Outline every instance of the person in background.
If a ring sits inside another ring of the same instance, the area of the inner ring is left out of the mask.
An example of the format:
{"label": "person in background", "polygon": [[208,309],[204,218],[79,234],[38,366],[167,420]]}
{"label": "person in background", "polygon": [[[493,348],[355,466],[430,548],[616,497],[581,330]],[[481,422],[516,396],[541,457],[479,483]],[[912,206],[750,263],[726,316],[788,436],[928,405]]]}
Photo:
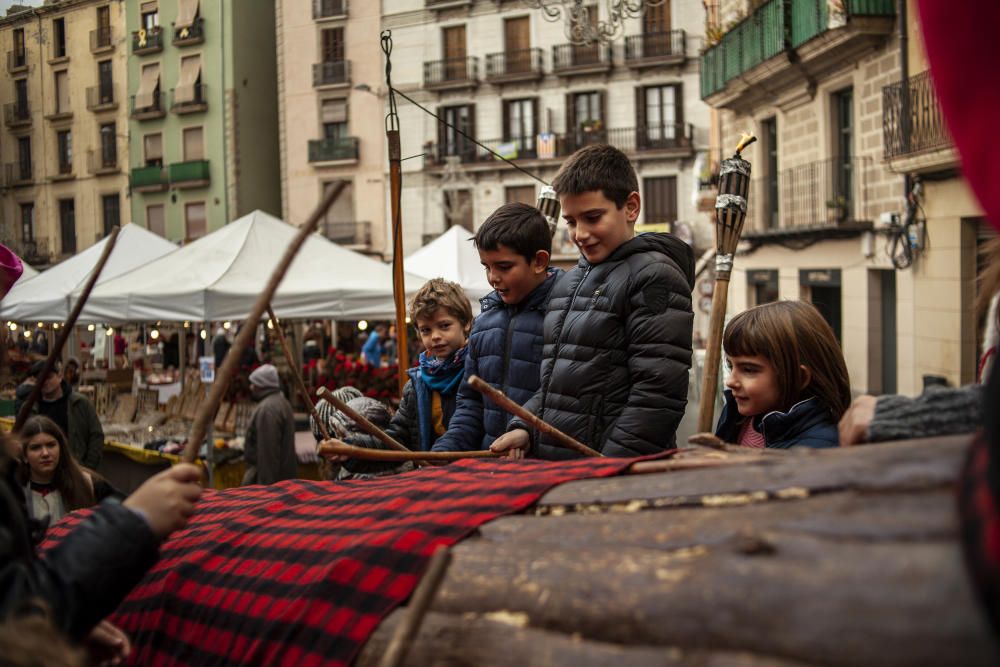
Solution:
{"label": "person in background", "polygon": [[47,517],[51,523],[57,521],[70,511],[93,506],[109,497],[124,498],[105,479],[93,471],[79,466],[67,445],[66,437],[59,427],[47,417],[36,415],[26,421],[20,433],[22,452],[18,481],[23,487],[27,504],[28,516],[33,519],[43,520]]}
{"label": "person in background", "polygon": [[33,390],[38,378],[45,365],[45,361],[39,360],[31,364],[28,374],[25,378],[15,389],[15,415],[20,413],[21,407],[28,398]]}
{"label": "person in background", "polygon": [[396,325],[391,323],[388,328],[388,333],[383,345],[385,358],[388,365],[393,365],[398,363],[398,341]]}
{"label": "person in background", "polygon": [[67,361],[63,372],[64,378],[70,386],[70,387],[74,389],[80,384],[80,361],[75,357],[70,357]]}
{"label": "person in background", "polygon": [[842,352],[831,328],[812,304],[801,301],[779,301],[754,307],[735,316],[727,326],[723,338],[723,346],[730,372],[726,379],[725,404],[717,424],[716,435],[725,441],[753,448],[774,448],[785,449],[797,446],[816,448],[837,447],[837,423],[846,410],[851,400],[849,377]]}
{"label": "person in background", "polygon": [[223,361],[231,346],[224,327],[218,327],[212,340],[212,349],[215,362],[215,366],[217,370],[221,368]]}
{"label": "person in background", "polygon": [[85,396],[73,390],[62,374],[61,363],[57,361],[54,370],[44,379],[37,380],[44,382],[40,401],[33,406],[33,412],[48,417],[67,435],[69,448],[76,460],[91,470],[97,470],[101,461],[104,442],[104,432],[94,406]]}
{"label": "person in background", "polygon": [[387,329],[385,325],[380,323],[376,325],[375,329],[369,336],[362,349],[362,354],[363,358],[367,364],[376,367],[381,367],[384,354],[383,338],[385,338]]}
{"label": "person in background", "polygon": [[244,457],[247,463],[247,469],[243,479],[243,485],[258,484],[266,485],[297,477],[298,462],[294,441],[295,425],[292,407],[281,391],[278,371],[272,364],[264,364],[252,372],[249,377],[253,399],[259,402],[251,417],[244,444]]}
{"label": "person in background", "polygon": [[116,368],[126,368],[128,363],[127,354],[128,345],[124,336],[118,331],[116,331],[113,337],[114,355]]}

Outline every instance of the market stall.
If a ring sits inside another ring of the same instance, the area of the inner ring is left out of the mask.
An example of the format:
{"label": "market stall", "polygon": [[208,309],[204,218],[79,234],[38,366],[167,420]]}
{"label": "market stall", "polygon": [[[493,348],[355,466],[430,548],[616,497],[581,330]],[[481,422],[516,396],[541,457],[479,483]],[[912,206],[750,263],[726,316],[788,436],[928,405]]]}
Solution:
{"label": "market stall", "polygon": [[419,277],[415,282],[408,280],[406,284],[408,292],[417,290],[424,281],[439,277],[460,284],[471,302],[475,313],[479,313],[479,299],[493,290],[488,281],[477,250],[468,230],[459,226],[453,226],[447,231],[403,260],[408,273]]}

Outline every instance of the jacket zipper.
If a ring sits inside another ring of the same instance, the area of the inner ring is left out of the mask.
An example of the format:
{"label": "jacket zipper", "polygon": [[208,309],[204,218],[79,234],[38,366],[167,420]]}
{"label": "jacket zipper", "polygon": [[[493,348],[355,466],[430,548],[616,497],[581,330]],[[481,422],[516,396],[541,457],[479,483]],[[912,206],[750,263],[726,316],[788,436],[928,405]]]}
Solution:
{"label": "jacket zipper", "polygon": [[511,353],[511,347],[514,328],[514,324],[521,311],[513,313],[508,324],[504,353],[503,369],[501,387],[501,391],[506,394],[510,359]]}
{"label": "jacket zipper", "polygon": [[[553,355],[553,369],[558,358],[564,334],[565,323],[572,309],[572,307],[593,266],[588,266],[583,276],[575,289],[571,298],[570,304],[560,328],[560,332]],[[544,412],[547,399],[548,388],[551,381],[551,371],[543,389],[543,394],[540,409],[539,417],[544,419]]]}

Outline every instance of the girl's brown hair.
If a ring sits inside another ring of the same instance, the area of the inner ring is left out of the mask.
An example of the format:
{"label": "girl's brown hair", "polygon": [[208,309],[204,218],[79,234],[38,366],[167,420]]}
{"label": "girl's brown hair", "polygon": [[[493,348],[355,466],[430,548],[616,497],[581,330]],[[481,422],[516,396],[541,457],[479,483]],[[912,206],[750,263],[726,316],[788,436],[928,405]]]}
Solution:
{"label": "girl's brown hair", "polygon": [[[723,339],[723,347],[727,356],[763,356],[774,366],[779,385],[780,409],[786,412],[796,403],[810,396],[816,396],[829,411],[835,420],[839,420],[849,406],[851,398],[849,377],[843,355],[831,327],[812,304],[800,301],[780,301],[761,305],[747,310],[733,318],[726,328]],[[808,385],[802,386],[804,377],[800,365],[810,370]]]}
{"label": "girl's brown hair", "polygon": [[409,314],[415,326],[418,318],[429,319],[438,308],[443,308],[458,320],[463,328],[467,330],[472,322],[473,316],[470,302],[460,285],[441,278],[435,278],[424,284],[413,297],[410,303]]}
{"label": "girl's brown hair", "polygon": [[[67,512],[96,505],[92,481],[86,478],[87,472],[78,464],[69,447],[65,435],[57,424],[47,417],[40,415],[34,415],[26,421],[20,433],[23,455],[25,459],[29,440],[39,434],[47,434],[59,443],[59,458],[53,475],[53,484],[60,493]],[[30,479],[30,469],[26,461],[19,469],[19,479],[21,484],[27,484]]]}

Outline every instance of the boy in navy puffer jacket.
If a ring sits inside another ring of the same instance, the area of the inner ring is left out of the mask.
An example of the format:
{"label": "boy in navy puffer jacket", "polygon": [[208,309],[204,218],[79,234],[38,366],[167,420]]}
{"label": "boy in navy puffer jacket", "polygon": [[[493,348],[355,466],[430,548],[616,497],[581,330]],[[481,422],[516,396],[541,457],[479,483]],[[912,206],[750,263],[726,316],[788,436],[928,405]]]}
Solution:
{"label": "boy in navy puffer jacket", "polygon": [[[543,321],[550,291],[561,271],[549,268],[551,236],[548,224],[537,208],[523,203],[508,203],[497,209],[481,226],[474,239],[490,283],[496,290],[481,300],[482,311],[475,321],[470,335],[464,377],[478,376],[519,404],[524,404],[539,387],[543,337]],[[459,390],[457,406],[446,433],[434,445],[433,451],[469,451],[485,449],[506,430],[512,416],[484,398],[464,381]]]}

